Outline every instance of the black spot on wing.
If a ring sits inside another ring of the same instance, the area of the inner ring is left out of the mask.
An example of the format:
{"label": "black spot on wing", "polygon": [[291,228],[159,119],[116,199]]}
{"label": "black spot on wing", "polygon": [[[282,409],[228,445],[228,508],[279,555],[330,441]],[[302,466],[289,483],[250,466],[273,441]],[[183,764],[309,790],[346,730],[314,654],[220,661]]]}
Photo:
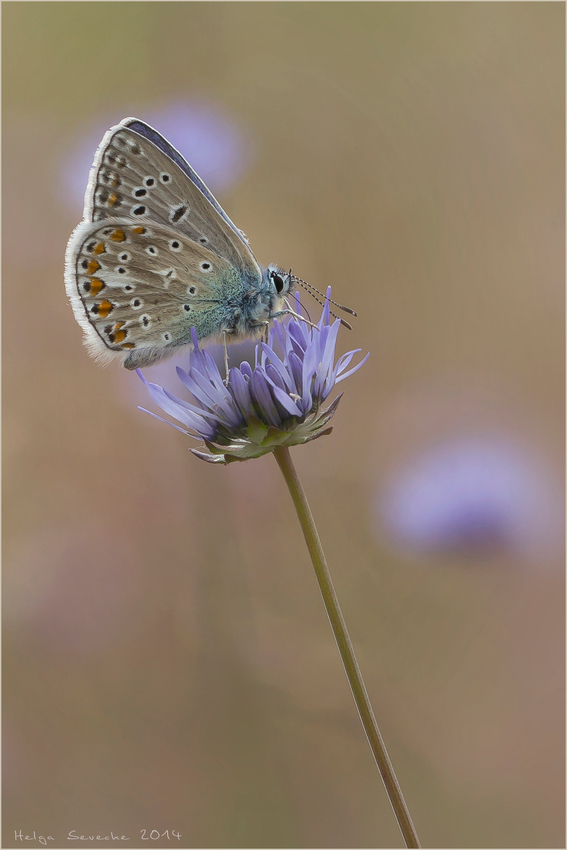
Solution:
{"label": "black spot on wing", "polygon": [[207,199],[236,234],[241,241],[248,247],[247,243],[240,232],[230,220],[224,211],[199,177],[179,152],[155,130],[143,122],[136,119],[133,119],[125,124],[129,129],[149,140],[151,142],[168,157],[175,162]]}

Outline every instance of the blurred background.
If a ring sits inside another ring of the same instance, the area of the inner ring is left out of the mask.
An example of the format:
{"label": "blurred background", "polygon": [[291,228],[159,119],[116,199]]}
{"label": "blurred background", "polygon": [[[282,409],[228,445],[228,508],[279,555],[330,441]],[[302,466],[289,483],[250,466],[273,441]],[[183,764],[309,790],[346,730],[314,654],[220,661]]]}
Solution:
{"label": "blurred background", "polygon": [[[398,847],[403,844],[353,705],[292,505],[272,456],[219,469],[190,456],[188,438],[136,409],[151,405],[136,375],[114,366],[103,371],[88,357],[64,292],[63,261],[68,235],[80,220],[89,166],[105,130],[130,114],[151,123],[185,155],[249,239],[260,263],[277,262],[358,311],[353,332],[341,331],[340,348],[372,352],[365,367],[346,381],[332,436],[292,451],[312,507],[377,717],[424,847],[560,847],[564,846],[564,5],[559,3],[9,3],[3,6],[4,322],[4,847],[15,847],[15,831],[54,836],[51,846],[68,846],[67,834],[126,834],[131,847]],[[171,362],[145,372],[181,392]]]}

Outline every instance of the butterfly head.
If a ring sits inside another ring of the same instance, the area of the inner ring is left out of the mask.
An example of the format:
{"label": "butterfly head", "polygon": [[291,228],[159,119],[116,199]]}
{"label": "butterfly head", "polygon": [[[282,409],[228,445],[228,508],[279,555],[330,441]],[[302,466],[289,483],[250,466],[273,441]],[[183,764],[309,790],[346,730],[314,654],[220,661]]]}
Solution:
{"label": "butterfly head", "polygon": [[263,319],[268,320],[280,315],[286,310],[287,301],[287,297],[292,294],[294,287],[294,279],[291,271],[284,271],[274,264],[269,264],[267,268],[262,268],[262,279],[261,290],[258,294],[258,308],[264,311]]}
{"label": "butterfly head", "polygon": [[280,307],[282,300],[293,292],[293,276],[291,272],[284,271],[274,264],[269,264],[266,270],[263,270],[263,276],[268,286],[274,300],[271,305],[272,309],[271,312],[275,312]]}

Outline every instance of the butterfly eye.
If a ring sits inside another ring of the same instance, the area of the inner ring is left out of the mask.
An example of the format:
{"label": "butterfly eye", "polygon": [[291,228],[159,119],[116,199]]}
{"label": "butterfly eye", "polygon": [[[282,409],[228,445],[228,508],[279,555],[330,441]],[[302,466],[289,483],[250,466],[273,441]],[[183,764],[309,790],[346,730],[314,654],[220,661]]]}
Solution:
{"label": "butterfly eye", "polygon": [[275,286],[277,294],[280,294],[283,290],[285,285],[282,276],[279,274],[274,272],[271,276]]}

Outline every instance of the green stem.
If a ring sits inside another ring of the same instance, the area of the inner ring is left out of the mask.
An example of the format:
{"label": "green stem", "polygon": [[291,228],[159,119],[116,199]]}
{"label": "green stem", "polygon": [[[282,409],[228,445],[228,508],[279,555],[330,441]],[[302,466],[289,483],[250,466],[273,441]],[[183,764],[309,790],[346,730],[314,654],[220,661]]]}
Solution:
{"label": "green stem", "polygon": [[333,585],[314,520],[303,489],[298,477],[288,447],[279,447],[274,450],[274,454],[289,489],[306,541],[331,625],[345,669],[346,673],[362,723],[405,842],[407,848],[421,848],[417,834],[376,721],[361,673]]}

